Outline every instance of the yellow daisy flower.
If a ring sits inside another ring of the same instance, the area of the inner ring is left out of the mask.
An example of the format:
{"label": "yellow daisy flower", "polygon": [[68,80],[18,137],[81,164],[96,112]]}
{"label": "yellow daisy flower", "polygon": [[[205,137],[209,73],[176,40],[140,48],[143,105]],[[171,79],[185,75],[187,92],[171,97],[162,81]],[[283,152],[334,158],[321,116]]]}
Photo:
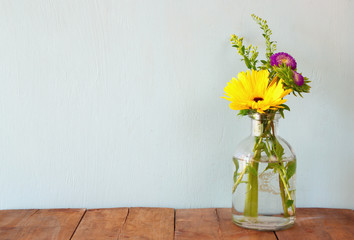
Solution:
{"label": "yellow daisy flower", "polygon": [[269,85],[269,74],[268,70],[262,70],[258,71],[254,70],[250,73],[249,69],[247,72],[240,72],[237,77],[238,79],[234,78],[230,81],[224,89],[226,97],[221,97],[231,101],[230,108],[234,110],[252,109],[256,109],[260,113],[264,113],[264,111],[269,109],[276,110],[283,107],[279,106],[288,100],[282,98],[291,93],[291,89],[287,90],[283,90],[283,85],[280,80],[277,84],[274,80]]}

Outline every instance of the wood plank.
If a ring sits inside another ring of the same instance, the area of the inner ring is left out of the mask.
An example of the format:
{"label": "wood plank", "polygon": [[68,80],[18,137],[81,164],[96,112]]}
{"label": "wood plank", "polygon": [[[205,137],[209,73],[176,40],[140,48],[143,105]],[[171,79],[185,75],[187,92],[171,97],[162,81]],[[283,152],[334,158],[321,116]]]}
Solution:
{"label": "wood plank", "polygon": [[176,209],[175,232],[175,240],[217,240],[221,239],[219,233],[218,218],[216,213],[216,209],[210,208],[206,209]]}
{"label": "wood plank", "polygon": [[21,230],[28,220],[28,218],[38,211],[39,210],[33,209],[29,209],[31,210],[1,210],[0,213],[0,239],[5,240],[14,239],[18,239],[18,235]]}
{"label": "wood plank", "polygon": [[253,240],[257,239],[264,240],[276,240],[275,232],[262,232],[240,228],[233,223],[231,219],[231,209],[216,209],[210,208],[208,209],[182,209],[176,210],[176,218],[175,239],[178,240],[227,240],[232,239]]}
{"label": "wood plank", "polygon": [[301,239],[312,240],[324,240],[331,239],[350,240],[354,239],[354,214],[353,210],[345,209],[331,209],[309,208],[298,208],[297,211],[295,225],[291,228],[287,230],[281,231],[276,232],[278,239],[290,240],[297,239],[301,236]]}
{"label": "wood plank", "polygon": [[128,208],[114,208],[110,209],[95,209],[87,210],[83,218],[72,239],[73,240],[116,240],[118,237],[121,231],[125,221],[128,214]]}
{"label": "wood plank", "polygon": [[[32,240],[70,239],[76,229],[73,240],[128,239],[140,240],[151,239],[172,240],[174,235],[177,240],[218,239],[222,240],[241,239],[253,239],[276,240],[274,232],[262,232],[240,228],[232,223],[230,209],[182,209],[176,210],[175,230],[174,234],[174,209],[158,208],[116,208],[112,209],[98,209],[88,210],[80,223],[81,218],[85,214],[85,209],[56,209],[34,210],[0,210],[0,240]],[[344,209],[309,209],[297,208],[297,219],[294,227],[286,230],[276,232],[278,239],[296,239],[300,237],[307,240],[324,239],[354,239],[354,210]]]}
{"label": "wood plank", "polygon": [[117,239],[121,240],[123,239],[146,240],[173,240],[174,230],[174,209],[170,208],[130,208],[127,219],[122,230]]}
{"label": "wood plank", "polygon": [[[14,228],[5,228],[5,234],[1,236],[1,240],[41,240],[70,239],[72,235],[80,221],[86,209],[44,209],[36,211],[28,216],[26,215],[22,221],[15,223]],[[22,215],[22,212],[18,212],[18,215]],[[4,221],[8,223],[12,221],[6,220]],[[7,227],[11,226],[7,224]]]}
{"label": "wood plank", "polygon": [[232,240],[236,239],[241,240],[275,240],[277,239],[274,233],[275,232],[266,232],[251,230],[239,227],[235,225],[232,221],[231,209],[229,208],[219,208],[216,213],[217,213],[219,219],[219,223],[221,235],[223,240]]}

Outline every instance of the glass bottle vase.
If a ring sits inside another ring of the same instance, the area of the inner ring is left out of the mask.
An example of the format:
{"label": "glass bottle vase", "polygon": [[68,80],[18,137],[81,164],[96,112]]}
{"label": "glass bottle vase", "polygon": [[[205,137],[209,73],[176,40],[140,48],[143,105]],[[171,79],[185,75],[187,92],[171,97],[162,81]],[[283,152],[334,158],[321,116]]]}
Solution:
{"label": "glass bottle vase", "polygon": [[248,116],[251,117],[252,127],[251,135],[238,144],[235,155],[233,157],[234,168],[232,198],[232,218],[234,223],[239,226],[246,228],[260,230],[279,230],[289,228],[294,224],[296,211],[295,202],[296,158],[294,151],[288,143],[277,134],[278,130],[278,121],[281,114],[261,114],[257,113]]}

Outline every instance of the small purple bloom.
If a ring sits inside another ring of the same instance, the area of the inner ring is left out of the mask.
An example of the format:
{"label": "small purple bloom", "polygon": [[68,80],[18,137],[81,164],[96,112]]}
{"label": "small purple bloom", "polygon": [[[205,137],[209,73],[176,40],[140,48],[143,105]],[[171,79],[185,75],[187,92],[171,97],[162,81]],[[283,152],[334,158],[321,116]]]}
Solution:
{"label": "small purple bloom", "polygon": [[294,81],[298,86],[302,86],[304,83],[304,77],[300,74],[295,71],[293,71],[293,77]]}
{"label": "small purple bloom", "polygon": [[283,52],[279,52],[279,53],[274,54],[270,57],[271,65],[274,66],[281,66],[284,62],[287,66],[291,67],[292,70],[296,69],[297,64],[295,60],[292,56],[288,54]]}

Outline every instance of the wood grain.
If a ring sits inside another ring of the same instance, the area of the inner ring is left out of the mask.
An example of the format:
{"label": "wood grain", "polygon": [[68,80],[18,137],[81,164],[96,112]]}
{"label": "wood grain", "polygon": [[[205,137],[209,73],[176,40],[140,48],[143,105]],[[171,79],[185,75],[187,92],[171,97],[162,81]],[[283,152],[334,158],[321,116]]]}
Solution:
{"label": "wood grain", "polygon": [[121,233],[117,239],[121,240],[123,239],[146,240],[173,240],[174,232],[174,209],[170,208],[130,208],[127,218]]}
{"label": "wood grain", "polygon": [[219,221],[219,225],[220,231],[222,238],[220,239],[225,240],[232,240],[236,239],[241,240],[275,240],[277,239],[274,233],[275,232],[264,232],[252,230],[247,229],[236,226],[232,221],[231,210],[230,208],[221,208],[216,211]]}
{"label": "wood grain", "polygon": [[258,239],[263,240],[276,240],[276,237],[273,232],[262,232],[244,229],[239,227],[232,223],[231,218],[231,209],[181,209],[176,211],[176,220],[175,239],[178,240],[227,240],[235,239],[252,240]]}
{"label": "wood grain", "polygon": [[19,239],[19,235],[26,224],[26,223],[31,216],[39,210],[32,209],[30,210],[4,210],[0,211],[0,239],[2,240]]}
{"label": "wood grain", "polygon": [[279,239],[293,240],[298,239],[301,235],[301,239],[312,240],[331,240],[335,239],[342,240],[354,240],[354,214],[353,210],[345,209],[323,209],[315,208],[305,209],[301,208],[297,210],[297,214],[295,224],[292,228],[282,231],[277,231],[276,234]]}
{"label": "wood grain", "polygon": [[354,211],[347,209],[306,209],[298,208],[295,226],[286,230],[274,232],[265,232],[243,229],[232,223],[230,209],[223,208],[219,209],[178,209],[174,215],[174,209],[166,208],[114,208],[110,209],[95,209],[86,211],[82,209],[56,209],[34,210],[0,210],[0,240],[70,240],[122,240],[126,239],[141,240],[170,240],[174,239],[179,240],[229,240],[233,239],[246,240],[275,240],[277,235],[279,240],[289,240],[298,239],[315,240],[319,239],[323,240],[336,239],[350,240],[354,239]]}
{"label": "wood grain", "polygon": [[[1,218],[0,222],[2,231],[0,240],[53,240],[70,239],[86,209],[44,209],[26,213],[21,210],[7,213],[3,221],[2,213],[0,214]],[[23,219],[19,221],[15,220],[17,218],[23,216]],[[5,221],[6,228],[4,230],[3,225]],[[12,214],[16,216],[8,216]]]}
{"label": "wood grain", "polygon": [[95,209],[87,210],[83,218],[72,239],[75,240],[116,240],[119,235],[121,231],[125,221],[128,214],[128,208],[114,208],[110,209]]}
{"label": "wood grain", "polygon": [[217,218],[216,209],[210,208],[208,209],[180,209],[176,210],[175,231],[175,240],[217,240],[221,239],[219,233],[218,216]]}

